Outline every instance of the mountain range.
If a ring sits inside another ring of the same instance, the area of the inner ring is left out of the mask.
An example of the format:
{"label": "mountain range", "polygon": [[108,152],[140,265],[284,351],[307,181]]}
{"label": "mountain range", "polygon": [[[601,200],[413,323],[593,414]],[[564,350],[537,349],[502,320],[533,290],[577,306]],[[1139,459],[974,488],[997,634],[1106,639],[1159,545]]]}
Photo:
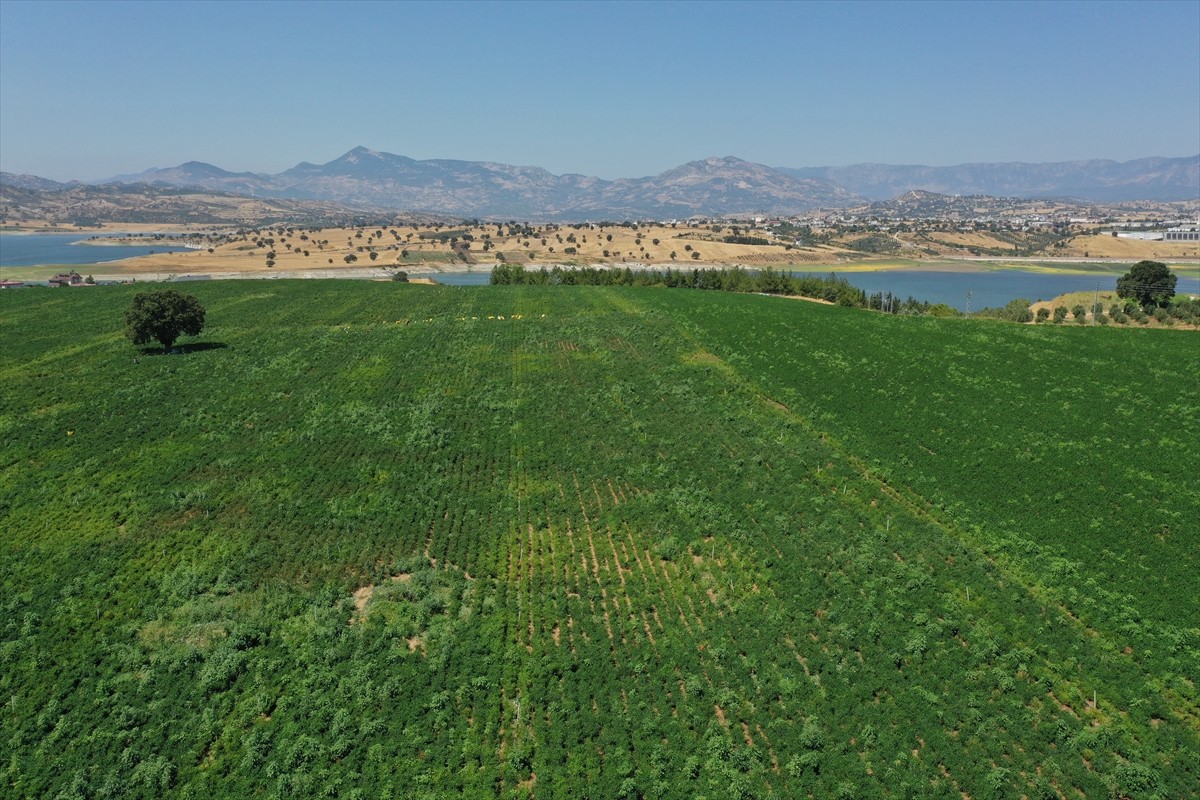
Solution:
{"label": "mountain range", "polygon": [[1135,200],[1184,201],[1200,198],[1200,159],[1199,155],[1185,158],[1151,157],[1124,162],[1093,160],[1044,163],[978,163],[941,167],[862,164],[839,167],[779,168],[780,172],[797,178],[825,180],[873,200],[889,200],[914,189],[952,195],[982,195],[1031,198],[1074,199],[1098,202],[1119,202]]}
{"label": "mountain range", "polygon": [[191,186],[263,197],[324,200],[383,208],[400,208],[471,217],[526,219],[631,218],[648,217],[661,218],[737,214],[792,214],[820,207],[844,207],[861,203],[865,199],[824,179],[793,177],[771,168],[730,157],[692,162],[649,178],[608,180],[575,174],[554,175],[543,168],[457,160],[420,160],[358,147],[322,166],[305,162],[275,175],[230,172],[199,162],[116,177],[109,181]]}
{"label": "mountain range", "polygon": [[[463,217],[560,220],[653,218],[664,219],[696,216],[791,215],[822,208],[849,208],[919,190],[951,194],[984,194],[1023,197],[1069,198],[1100,202],[1131,200],[1190,200],[1200,197],[1200,157],[1142,159],[1121,163],[1102,160],[1046,163],[987,163],[940,167],[863,164],[842,167],[774,168],[732,157],[696,160],[651,177],[608,180],[576,174],[555,175],[539,167],[444,159],[420,160],[358,147],[331,161],[321,165],[304,162],[277,174],[229,171],[198,161],[98,181],[100,185],[136,183],[167,187],[190,187],[260,199],[318,201],[360,208],[395,209]],[[66,190],[80,183],[60,184],[39,177],[1,174],[0,185],[38,191]]]}

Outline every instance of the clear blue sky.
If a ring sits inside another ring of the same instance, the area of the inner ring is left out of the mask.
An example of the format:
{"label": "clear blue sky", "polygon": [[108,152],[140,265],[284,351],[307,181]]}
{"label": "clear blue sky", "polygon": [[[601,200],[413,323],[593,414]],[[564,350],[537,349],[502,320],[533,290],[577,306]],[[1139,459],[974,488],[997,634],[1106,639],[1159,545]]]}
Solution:
{"label": "clear blue sky", "polygon": [[303,160],[324,164],[357,144],[412,157],[499,161],[611,178],[646,176],[706,156],[734,155],[771,166],[813,166],[873,162],[942,165],[976,161],[1039,161],[1193,155],[1200,151],[1200,2],[722,3],[495,3],[0,2],[0,169],[58,179],[94,179],[197,159],[236,171],[278,172]]}

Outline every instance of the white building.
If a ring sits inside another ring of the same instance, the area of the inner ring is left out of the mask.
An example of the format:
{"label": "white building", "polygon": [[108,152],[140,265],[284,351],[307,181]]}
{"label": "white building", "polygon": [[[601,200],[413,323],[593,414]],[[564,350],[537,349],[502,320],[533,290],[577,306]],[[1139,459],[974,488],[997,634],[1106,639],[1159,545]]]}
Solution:
{"label": "white building", "polygon": [[1164,239],[1167,241],[1200,241],[1200,225],[1195,225],[1191,226],[1182,226],[1168,229],[1165,233]]}

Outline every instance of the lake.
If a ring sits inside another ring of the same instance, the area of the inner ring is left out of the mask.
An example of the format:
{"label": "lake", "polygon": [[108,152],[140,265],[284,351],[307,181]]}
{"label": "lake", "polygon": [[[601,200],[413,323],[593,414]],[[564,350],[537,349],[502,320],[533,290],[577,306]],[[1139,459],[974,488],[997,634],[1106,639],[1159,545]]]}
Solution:
{"label": "lake", "polygon": [[477,286],[490,284],[490,271],[485,272],[451,273],[409,273],[410,278],[420,278],[431,279],[442,285],[463,286]]}
{"label": "lake", "polygon": [[[1088,275],[1056,274],[1010,270],[962,272],[907,270],[834,273],[868,293],[891,292],[902,300],[910,296],[918,300],[934,303],[944,303],[961,311],[967,311],[967,296],[970,291],[970,308],[974,311],[987,307],[1002,307],[1013,299],[1024,298],[1032,302],[1050,299],[1069,292],[1115,289],[1117,275]],[[424,274],[411,273],[411,277],[431,278],[440,284],[464,286],[488,285],[490,272]],[[1190,269],[1187,275],[1178,275],[1177,294],[1200,294],[1200,274]],[[794,273],[799,276],[810,275],[814,273]]]}
{"label": "lake", "polygon": [[[150,242],[137,246],[109,245],[97,246],[72,244],[88,238],[93,234],[77,232],[66,234],[0,234],[0,267],[24,267],[46,265],[60,265],[80,266],[96,264],[155,253],[187,252],[188,248],[172,246],[159,242]],[[108,238],[118,237],[123,234],[104,234]]]}
{"label": "lake", "polygon": [[[961,311],[967,311],[969,293],[970,309],[974,311],[987,307],[1000,307],[1017,298],[1024,298],[1032,302],[1050,299],[1070,292],[1115,290],[1117,275],[1079,275],[1007,270],[1002,271],[958,272],[907,270],[835,273],[868,294],[890,292],[903,300],[910,296],[918,300],[934,303],[944,303]],[[1200,275],[1190,269],[1188,275],[1179,275],[1176,294],[1200,294]]]}

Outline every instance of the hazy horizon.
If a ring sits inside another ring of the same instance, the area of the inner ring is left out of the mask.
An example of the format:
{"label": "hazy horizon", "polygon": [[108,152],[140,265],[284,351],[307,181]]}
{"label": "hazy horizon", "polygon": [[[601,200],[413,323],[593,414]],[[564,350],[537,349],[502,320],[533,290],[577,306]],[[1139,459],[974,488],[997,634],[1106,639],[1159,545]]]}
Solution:
{"label": "hazy horizon", "polygon": [[[147,171],[178,168],[190,163],[202,163],[232,172],[262,175],[275,175],[304,163],[322,165],[332,162],[360,147],[390,155],[407,156],[403,153],[391,153],[363,145],[357,145],[342,151],[334,157],[316,160],[307,159],[275,172],[254,169],[230,170],[221,164],[190,159],[174,164],[157,164],[129,172],[86,178],[50,178],[60,182],[77,181],[83,183],[94,183],[135,176]],[[903,164],[877,161],[848,164],[769,164],[763,165],[773,168],[834,168],[865,165],[877,165],[895,167],[926,167],[935,169],[978,164],[1029,164],[1082,162],[1094,160],[1108,160],[1121,163],[1149,158],[1177,159],[1200,156],[1200,152],[1176,155],[1151,154],[1131,159],[1066,159],[1056,162],[1012,161],[1004,162],[960,162],[952,164]],[[651,177],[690,162],[680,162],[650,175],[620,175],[602,180],[634,180]],[[413,159],[420,161],[448,161],[481,162],[486,160],[459,156],[433,157],[426,159]],[[41,174],[3,169],[6,173],[48,178]],[[558,172],[550,170],[556,176],[571,174],[587,174],[575,169]],[[705,156],[691,161],[700,161],[710,158],[741,157],[731,153],[720,156]],[[545,168],[539,164],[510,164],[514,166],[525,168]]]}
{"label": "hazy horizon", "polygon": [[5,2],[0,5],[0,170],[60,180],[93,181],[196,160],[236,172],[278,173],[304,161],[324,164],[358,145],[413,158],[500,162],[612,179],[655,175],[689,161],[729,155],[774,167],[817,167],[869,163],[930,166],[1186,157],[1200,152],[1200,3],[702,3],[449,3],[363,4]]}

